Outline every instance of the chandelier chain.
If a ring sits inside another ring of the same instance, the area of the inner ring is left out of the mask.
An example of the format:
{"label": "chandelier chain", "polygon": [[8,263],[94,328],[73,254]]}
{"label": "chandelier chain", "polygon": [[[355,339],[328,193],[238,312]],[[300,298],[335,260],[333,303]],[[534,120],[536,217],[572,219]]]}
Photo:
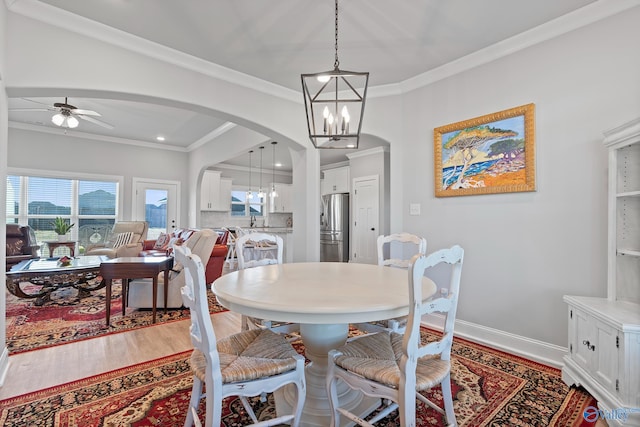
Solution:
{"label": "chandelier chain", "polygon": [[337,69],[339,68],[338,51],[338,0],[336,0],[335,3],[335,57],[334,68]]}

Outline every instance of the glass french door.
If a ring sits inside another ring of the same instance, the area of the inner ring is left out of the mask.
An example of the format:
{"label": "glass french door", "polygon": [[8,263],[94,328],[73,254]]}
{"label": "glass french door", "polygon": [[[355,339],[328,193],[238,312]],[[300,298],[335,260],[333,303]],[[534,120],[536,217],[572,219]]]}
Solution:
{"label": "glass french door", "polygon": [[157,238],[162,233],[170,233],[179,225],[178,210],[179,188],[176,182],[167,181],[136,179],[134,178],[133,182],[134,190],[134,208],[132,214],[134,220],[143,220],[149,223],[148,238],[152,240]]}

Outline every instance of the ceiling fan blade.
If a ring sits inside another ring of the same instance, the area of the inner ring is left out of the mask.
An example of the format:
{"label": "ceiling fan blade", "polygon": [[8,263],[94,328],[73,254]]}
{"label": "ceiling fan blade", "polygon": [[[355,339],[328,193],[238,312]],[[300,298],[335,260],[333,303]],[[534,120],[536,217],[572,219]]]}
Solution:
{"label": "ceiling fan blade", "polygon": [[49,109],[54,108],[49,104],[48,104],[41,102],[26,98],[20,98],[20,99],[34,103],[47,106]]}
{"label": "ceiling fan blade", "polygon": [[105,122],[101,121],[90,116],[86,116],[81,114],[77,114],[78,117],[82,119],[93,123],[108,129],[114,129],[114,126]]}
{"label": "ceiling fan blade", "polygon": [[10,108],[9,111],[12,112],[43,112],[54,111],[56,110],[45,108]]}
{"label": "ceiling fan blade", "polygon": [[71,110],[70,110],[72,114],[84,115],[91,116],[101,116],[101,114],[91,110],[73,109]]}

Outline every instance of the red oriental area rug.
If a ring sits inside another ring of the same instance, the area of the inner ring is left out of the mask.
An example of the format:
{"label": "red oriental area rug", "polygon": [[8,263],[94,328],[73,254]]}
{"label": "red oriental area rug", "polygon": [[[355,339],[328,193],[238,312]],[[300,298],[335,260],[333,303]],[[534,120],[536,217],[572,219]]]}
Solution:
{"label": "red oriental area rug", "polygon": [[[167,357],[6,400],[0,402],[0,424],[7,427],[20,426],[182,426],[188,403],[192,382],[188,361],[190,351]],[[538,426],[585,427],[595,425],[584,420],[583,414],[585,409],[596,404],[592,397],[581,389],[567,387],[561,380],[559,370],[460,339],[454,339],[452,380],[455,411],[459,425],[466,427],[497,426]],[[224,403],[222,427],[247,425],[250,421],[238,398],[227,398]],[[443,419],[431,409],[418,404],[418,426],[443,426]],[[251,400],[260,421],[273,417],[275,409],[272,395],[264,403],[258,398]],[[380,421],[379,427],[399,427],[399,421],[395,413]],[[430,398],[440,401],[438,388],[428,393]],[[301,353],[305,350],[299,341],[296,346]],[[200,408],[200,417],[204,412],[204,403]],[[424,330],[425,339],[429,333]]]}
{"label": "red oriental area rug", "polygon": [[[6,323],[7,345],[10,355],[80,340],[152,326],[152,311],[145,309],[141,310],[127,308],[126,315],[122,316],[121,284],[115,282],[112,289],[111,314],[111,326],[107,327],[105,321],[105,288],[95,291],[88,297],[77,299],[77,290],[70,288],[63,289],[53,292],[51,301],[42,306],[34,305],[35,299],[21,299],[6,291]],[[189,309],[169,309],[165,314],[164,309],[158,309],[156,322],[161,323],[189,319]],[[227,310],[218,304],[213,294],[208,291],[211,314]]]}

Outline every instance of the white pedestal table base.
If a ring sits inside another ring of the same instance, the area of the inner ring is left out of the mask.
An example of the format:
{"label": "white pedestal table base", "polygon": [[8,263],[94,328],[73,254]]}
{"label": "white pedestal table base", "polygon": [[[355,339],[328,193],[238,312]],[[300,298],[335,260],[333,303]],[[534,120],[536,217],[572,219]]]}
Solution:
{"label": "white pedestal table base", "polygon": [[[326,427],[330,425],[330,409],[328,397],[326,390],[326,378],[328,351],[342,346],[346,341],[348,333],[348,324],[301,324],[301,334],[305,349],[305,355],[313,363],[306,368],[306,399],[300,426],[305,427],[309,426]],[[339,383],[338,392],[340,406],[354,413],[365,416],[377,408],[380,403],[380,399],[367,397],[359,392]],[[292,405],[295,401],[295,388],[287,386],[275,392],[276,410],[278,414],[291,412]],[[354,425],[341,416],[341,426]]]}

